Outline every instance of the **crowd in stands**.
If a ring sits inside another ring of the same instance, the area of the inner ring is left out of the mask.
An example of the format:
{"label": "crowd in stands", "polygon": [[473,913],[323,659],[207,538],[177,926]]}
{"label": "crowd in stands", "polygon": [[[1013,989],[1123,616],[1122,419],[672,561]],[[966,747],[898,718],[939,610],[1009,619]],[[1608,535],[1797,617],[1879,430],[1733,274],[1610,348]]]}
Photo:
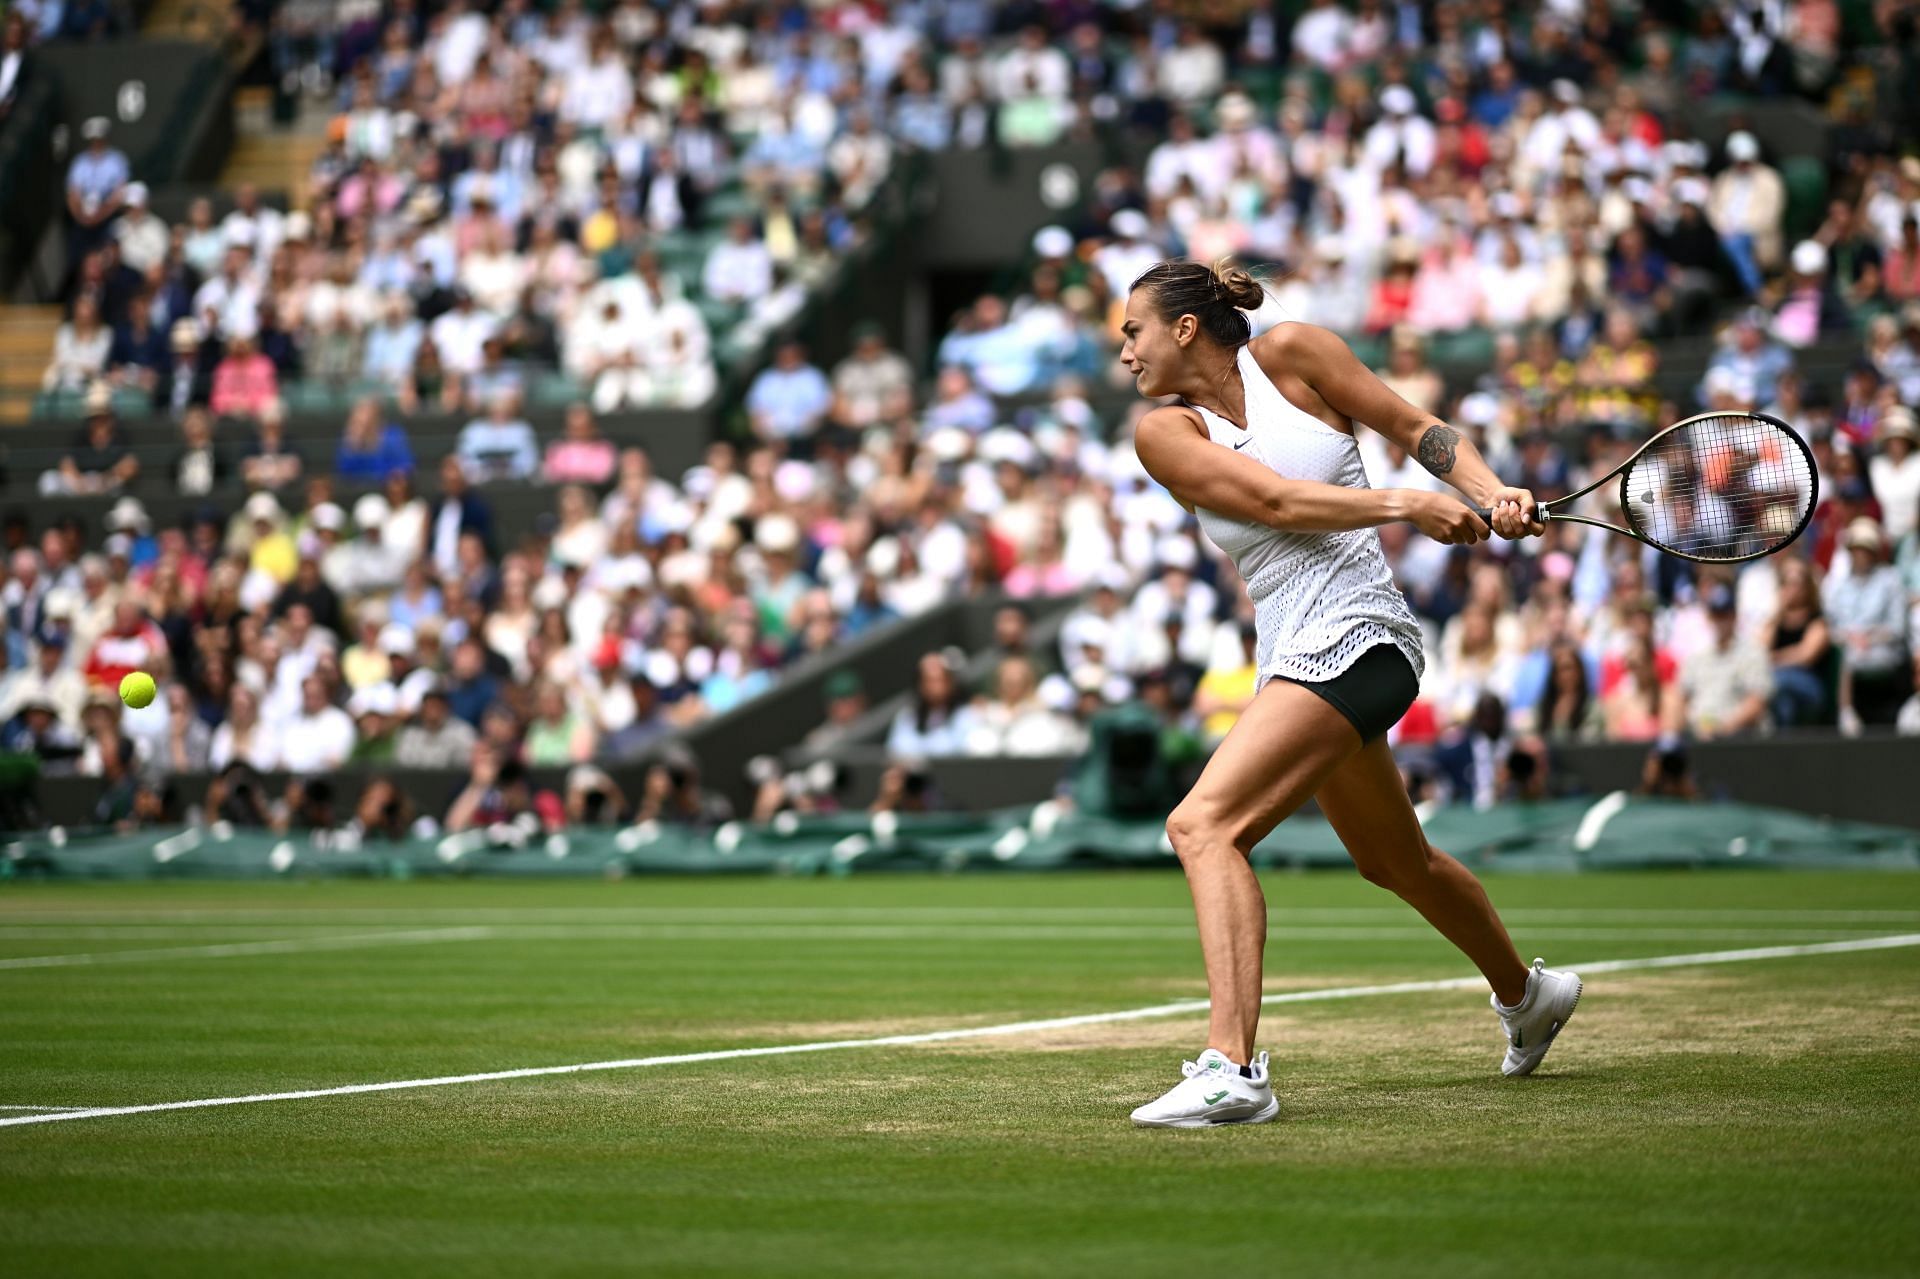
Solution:
{"label": "crowd in stands", "polygon": [[[456,1],[378,21],[354,6],[286,6],[273,47],[340,108],[310,208],[281,215],[243,189],[232,213],[157,229],[137,183],[121,182],[107,239],[85,253],[49,383],[97,397],[100,377],[141,388],[180,423],[170,482],[192,497],[237,474],[250,494],[230,517],[209,506],[168,527],[122,497],[97,545],[78,524],[7,533],[4,739],[121,783],[123,817],[154,774],[290,772],[305,780],[284,796],[248,790],[279,821],[327,802],[311,780],[360,762],[457,768],[471,779],[433,819],[454,829],[525,815],[550,825],[580,813],[714,815],[688,760],[668,760],[635,796],[601,784],[606,762],[649,757],[674,731],[757,696],[793,661],[958,595],[1089,596],[1046,643],[1014,635],[977,688],[949,655],[929,654],[884,738],[897,760],[883,804],[927,803],[921,760],[948,754],[1069,754],[1102,708],[1137,698],[1203,749],[1253,697],[1248,605],[1229,565],[1140,467],[1113,392],[1117,315],[1133,277],[1170,253],[1266,262],[1272,297],[1255,326],[1305,318],[1353,337],[1396,391],[1469,432],[1503,477],[1551,497],[1609,469],[1655,426],[1707,407],[1760,407],[1813,441],[1823,500],[1796,552],[1735,571],[1700,570],[1565,523],[1526,543],[1451,550],[1389,525],[1381,538],[1429,636],[1422,697],[1395,737],[1458,797],[1483,801],[1543,784],[1531,760],[1556,741],[1696,739],[1806,725],[1920,727],[1913,685],[1919,601],[1920,165],[1877,135],[1827,3],[1765,5],[1738,38],[1710,6],[1694,31],[1631,25],[1605,6],[1405,6],[1316,2],[1288,24],[1257,13],[1224,37],[1159,7],[1015,6],[664,6],[474,8]],[[1039,232],[1018,274],[953,319],[926,379],[874,328],[828,368],[788,341],[745,392],[750,433],[673,482],[600,432],[596,416],[631,403],[696,403],[711,392],[712,317],[785,307],[860,230],[860,211],[903,148],[1041,144],[1103,127],[1155,136],[1143,165],[1102,172],[1076,218]],[[1827,95],[1847,152],[1813,228],[1789,235],[1786,164],[1743,128],[1710,145],[1686,132],[1681,104],[1719,89]],[[332,458],[305,456],[282,432],[287,381],[317,375],[361,391]],[[46,489],[116,493],[138,469],[105,400]],[[496,531],[486,486],[530,479],[560,485],[554,512],[523,537]],[[525,414],[530,379],[543,364],[568,368],[589,390],[546,441]],[[1713,332],[1719,343],[1699,384],[1662,390],[1663,338]],[[467,416],[455,449],[432,461],[410,441],[406,415],[428,404]],[[1413,460],[1362,430],[1375,485],[1438,486]],[[162,676],[155,709],[123,712],[112,687],[131,668]],[[842,687],[825,708],[828,738],[865,713],[864,694]],[[567,795],[538,793],[527,767],[575,768]],[[417,818],[391,793],[359,812],[361,823]],[[670,270],[671,248],[694,229],[702,255]],[[230,452],[214,419],[238,419],[250,443]],[[1437,354],[1471,338],[1486,356],[1461,365]]]}

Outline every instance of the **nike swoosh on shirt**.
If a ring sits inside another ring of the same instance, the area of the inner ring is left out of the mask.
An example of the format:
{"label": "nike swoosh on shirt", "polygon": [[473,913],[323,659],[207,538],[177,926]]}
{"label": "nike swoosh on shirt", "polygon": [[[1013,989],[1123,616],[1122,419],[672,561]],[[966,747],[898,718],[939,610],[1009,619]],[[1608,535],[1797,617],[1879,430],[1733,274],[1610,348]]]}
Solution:
{"label": "nike swoosh on shirt", "polygon": [[1251,442],[1251,437],[1249,437],[1230,445],[1235,451],[1239,451],[1247,444]]}

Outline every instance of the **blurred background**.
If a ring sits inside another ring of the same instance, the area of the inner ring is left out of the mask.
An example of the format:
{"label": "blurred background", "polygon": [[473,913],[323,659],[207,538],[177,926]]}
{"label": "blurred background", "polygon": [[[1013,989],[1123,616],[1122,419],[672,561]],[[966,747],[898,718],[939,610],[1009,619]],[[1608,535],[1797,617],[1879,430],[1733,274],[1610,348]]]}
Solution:
{"label": "blurred background", "polygon": [[[34,0],[0,8],[0,752],[0,827],[170,831],[193,824],[395,841],[675,829],[1007,810],[1162,815],[1253,695],[1251,612],[1231,566],[1138,464],[1130,439],[1143,404],[1114,361],[1127,285],[1161,257],[1238,258],[1269,283],[1255,329],[1297,319],[1336,329],[1397,392],[1469,433],[1503,477],[1549,498],[1605,473],[1658,427],[1708,408],[1760,408],[1813,442],[1821,504],[1791,552],[1736,570],[1705,570],[1571,524],[1524,543],[1447,549],[1393,525],[1380,534],[1429,640],[1423,694],[1392,737],[1422,810],[1491,814],[1628,790],[1918,827],[1920,579],[1920,3],[1730,3],[827,3]],[[1375,486],[1436,486],[1402,451],[1360,432]],[[113,690],[135,668],[161,681],[153,708],[125,711]]]}

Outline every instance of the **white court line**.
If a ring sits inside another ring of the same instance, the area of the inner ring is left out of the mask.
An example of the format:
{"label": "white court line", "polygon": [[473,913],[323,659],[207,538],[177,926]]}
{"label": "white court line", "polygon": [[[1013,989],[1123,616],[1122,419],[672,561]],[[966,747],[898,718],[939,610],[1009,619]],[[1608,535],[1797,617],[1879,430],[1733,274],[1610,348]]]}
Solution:
{"label": "white court line", "polygon": [[[202,1108],[219,1107],[576,1074],[865,1048],[907,1046],[1046,1031],[1198,1013],[1210,1008],[1207,1000],[1188,1000],[1140,1008],[921,1033],[720,1050],[299,1090],[0,1118],[0,1127]],[[1847,941],[1614,960],[1572,965],[1583,974],[1704,965],[1920,946],[1920,933]],[[1470,977],[1288,992],[1264,996],[1263,1006],[1385,995],[1484,988],[1484,977]]]}
{"label": "white court line", "polygon": [[[144,962],[362,947],[419,942],[501,941],[604,941],[657,942],[718,941],[757,944],[796,942],[892,942],[1188,941],[1194,937],[1193,924],[1055,924],[985,923],[960,925],[831,923],[822,922],[760,925],[676,924],[477,925],[412,933],[332,934],[119,951],[0,958],[0,969],[86,966],[116,962]],[[1525,937],[1539,941],[1716,941],[1824,941],[1882,932],[1872,928],[1816,928],[1586,927],[1545,925],[1515,926]],[[1442,941],[1427,925],[1367,926],[1292,924],[1276,920],[1267,940],[1270,946],[1311,943]],[[87,929],[38,932],[22,936],[0,927],[0,941],[123,940],[114,930]],[[169,934],[129,928],[126,939],[166,938]]]}
{"label": "white court line", "polygon": [[36,1105],[0,1105],[0,1111],[27,1111],[46,1112],[77,1111],[98,1109],[94,1107],[74,1106]]}
{"label": "white court line", "polygon": [[485,939],[492,931],[481,926],[362,934],[353,934],[175,947],[1,958],[0,969],[28,969],[161,961],[179,958],[219,958]]}

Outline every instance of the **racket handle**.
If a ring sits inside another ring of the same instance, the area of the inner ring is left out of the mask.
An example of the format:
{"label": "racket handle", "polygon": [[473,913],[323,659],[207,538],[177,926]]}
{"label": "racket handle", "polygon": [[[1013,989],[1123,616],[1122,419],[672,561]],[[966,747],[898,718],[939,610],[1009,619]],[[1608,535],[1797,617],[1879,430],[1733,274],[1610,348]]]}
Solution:
{"label": "racket handle", "polygon": [[[1543,502],[1536,502],[1535,510],[1538,521],[1543,524],[1551,520],[1551,512],[1547,503]],[[1490,508],[1475,505],[1469,508],[1491,526],[1492,520],[1492,512]]]}

